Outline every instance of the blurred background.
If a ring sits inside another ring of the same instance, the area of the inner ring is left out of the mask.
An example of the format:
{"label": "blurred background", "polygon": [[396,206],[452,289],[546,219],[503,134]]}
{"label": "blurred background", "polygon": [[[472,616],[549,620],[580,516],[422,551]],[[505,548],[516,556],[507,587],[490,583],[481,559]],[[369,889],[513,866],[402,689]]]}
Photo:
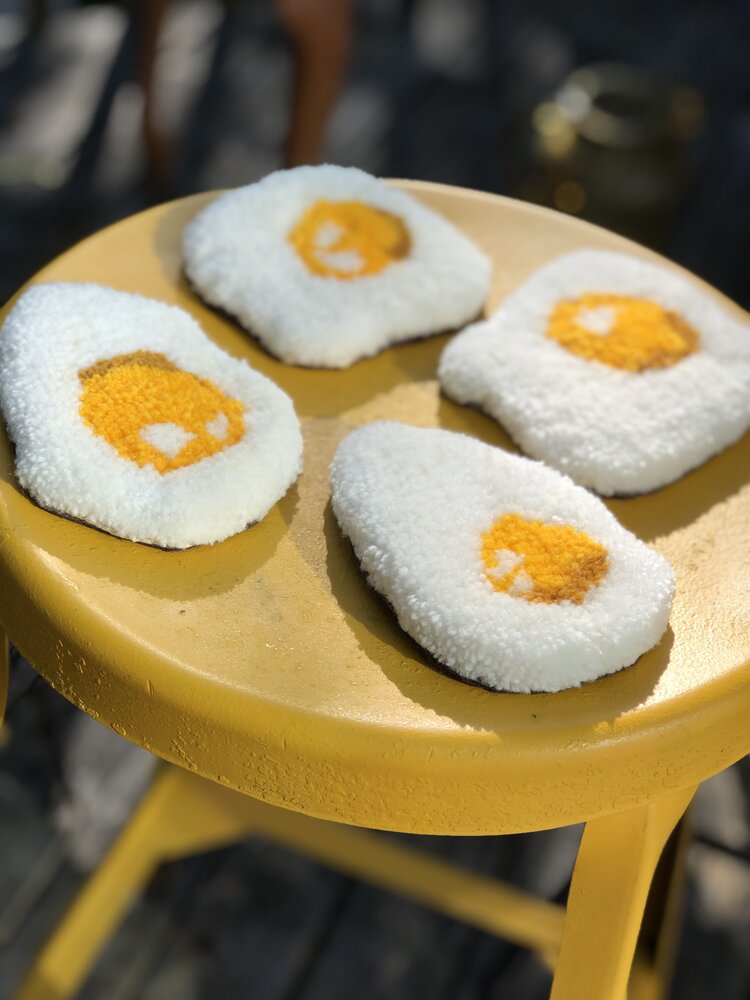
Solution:
{"label": "blurred background", "polygon": [[[607,226],[658,249],[747,306],[750,302],[750,4],[715,0],[547,0],[135,0],[100,4],[70,0],[0,0],[0,302],[55,255],[92,231],[157,202],[198,191],[246,184],[283,165],[322,160],[359,166],[375,174],[441,181],[523,198]],[[466,1000],[542,1000],[550,978],[531,956],[502,942],[325,870],[268,843],[249,843],[164,867],[108,948],[84,990],[84,1000],[245,1000],[335,1000],[340,997]],[[15,654],[7,719],[0,736],[0,995],[4,998],[149,779],[152,761],[62,702]],[[680,1000],[750,1000],[750,767],[742,763],[704,785],[696,805],[682,941],[673,995]],[[581,830],[573,829],[502,839],[408,838],[476,870],[494,873],[563,901]]]}

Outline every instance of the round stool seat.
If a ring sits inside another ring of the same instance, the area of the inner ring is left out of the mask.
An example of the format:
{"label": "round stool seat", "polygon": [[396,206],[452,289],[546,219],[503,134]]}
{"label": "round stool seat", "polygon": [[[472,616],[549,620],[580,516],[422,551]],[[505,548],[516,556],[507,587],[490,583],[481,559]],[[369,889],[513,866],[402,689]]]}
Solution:
{"label": "round stool seat", "polygon": [[[14,480],[12,449],[3,433],[0,447],[0,621],[23,653],[62,695],[130,740],[187,769],[268,802],[319,817],[373,827],[429,834],[501,834],[557,826],[628,808],[696,783],[746,753],[750,687],[750,435],[671,486],[645,497],[607,502],[621,522],[668,557],[677,573],[677,592],[670,628],[661,643],[633,667],[575,690],[552,695],[499,694],[473,687],[442,673],[399,627],[391,609],[369,588],[331,510],[326,470],[337,444],[353,428],[380,417],[465,432],[507,449],[513,446],[494,421],[442,398],[434,375],[445,336],[401,346],[343,371],[309,371],[277,363],[231,320],[201,304],[181,274],[180,237],[186,222],[214,196],[200,195],[144,212],[86,240],[39,273],[32,281],[93,281],[176,304],[190,311],[219,346],[266,374],[292,396],[305,433],[305,470],[297,484],[261,523],[217,545],[180,552],[162,551],[121,540],[37,508]],[[653,257],[633,243],[569,217],[499,197],[423,183],[407,183],[406,190],[453,221],[493,257],[496,274],[487,310],[492,310],[534,270],[557,255],[581,247],[608,248]]]}

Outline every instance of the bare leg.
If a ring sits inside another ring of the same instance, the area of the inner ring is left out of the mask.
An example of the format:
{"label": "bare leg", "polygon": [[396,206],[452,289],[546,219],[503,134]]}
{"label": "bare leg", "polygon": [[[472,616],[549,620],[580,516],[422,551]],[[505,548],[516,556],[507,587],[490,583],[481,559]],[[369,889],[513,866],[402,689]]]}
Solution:
{"label": "bare leg", "polygon": [[29,33],[34,36],[39,35],[45,26],[49,15],[49,7],[48,0],[30,0],[27,13],[27,21]]}
{"label": "bare leg", "polygon": [[347,67],[351,36],[352,16],[350,0],[276,0],[279,17],[290,38],[295,51],[296,65],[291,125],[285,151],[285,163],[287,167],[319,162],[325,127],[340,91]]}
{"label": "bare leg", "polygon": [[136,20],[137,52],[137,76],[144,98],[143,108],[142,133],[146,154],[149,177],[158,185],[164,185],[171,169],[172,154],[171,145],[157,126],[155,111],[155,70],[159,39],[164,19],[170,0],[138,0],[133,15]]}

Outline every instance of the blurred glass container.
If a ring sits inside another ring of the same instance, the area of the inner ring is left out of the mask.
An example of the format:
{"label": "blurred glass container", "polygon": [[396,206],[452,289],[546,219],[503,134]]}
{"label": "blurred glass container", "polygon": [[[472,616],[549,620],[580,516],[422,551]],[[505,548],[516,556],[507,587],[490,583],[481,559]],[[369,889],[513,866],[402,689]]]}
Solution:
{"label": "blurred glass container", "polygon": [[638,68],[622,64],[604,63],[574,70],[552,99],[535,107],[532,117],[534,163],[528,191],[531,197],[653,245],[661,243],[667,235],[690,184],[692,172],[691,143],[703,131],[705,116],[704,101],[695,89],[675,85]]}

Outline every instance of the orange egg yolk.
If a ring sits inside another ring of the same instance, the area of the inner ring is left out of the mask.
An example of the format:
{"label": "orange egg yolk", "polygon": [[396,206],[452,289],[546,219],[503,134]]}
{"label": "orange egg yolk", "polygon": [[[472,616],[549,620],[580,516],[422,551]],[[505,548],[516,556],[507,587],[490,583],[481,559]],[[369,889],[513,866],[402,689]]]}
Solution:
{"label": "orange egg yolk", "polygon": [[138,351],[100,361],[78,373],[83,385],[80,400],[80,414],[92,431],[115,448],[120,456],[141,466],[152,465],[162,474],[194,464],[237,443],[245,433],[242,404],[226,395],[210,381],[180,369],[163,354],[145,351]]}
{"label": "orange egg yolk", "polygon": [[410,235],[403,221],[393,214],[357,201],[331,201],[322,200],[311,205],[287,237],[311,273],[320,276],[348,280],[378,273],[395,262],[407,256],[411,247]]}
{"label": "orange egg yolk", "polygon": [[599,585],[609,570],[609,560],[606,548],[585,533],[568,525],[550,525],[537,520],[528,520],[515,513],[501,516],[481,538],[481,552],[486,576],[496,591],[536,603],[559,603],[565,601],[581,604],[590,588]]}
{"label": "orange egg yolk", "polygon": [[559,302],[553,310],[548,322],[547,335],[576,356],[630,372],[664,368],[675,364],[699,348],[699,335],[681,316],[649,300],[616,294],[587,293],[575,299]]}

